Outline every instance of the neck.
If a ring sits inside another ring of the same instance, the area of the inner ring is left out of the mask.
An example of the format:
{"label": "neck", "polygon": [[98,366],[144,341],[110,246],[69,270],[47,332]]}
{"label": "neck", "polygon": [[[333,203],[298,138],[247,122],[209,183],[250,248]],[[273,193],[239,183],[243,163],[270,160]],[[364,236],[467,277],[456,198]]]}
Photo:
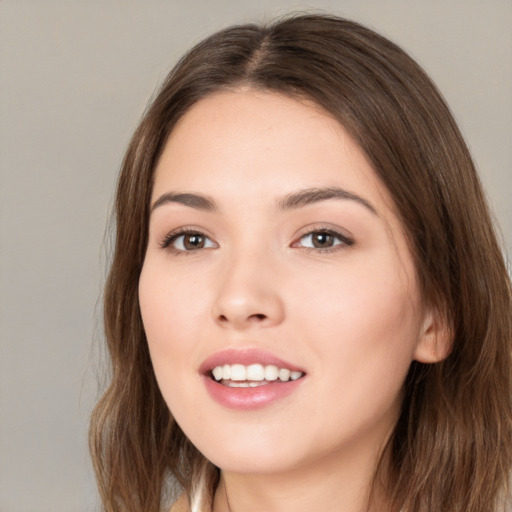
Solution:
{"label": "neck", "polygon": [[276,474],[240,474],[223,471],[215,496],[213,512],[274,512],[310,512],[311,510],[355,512],[373,512],[387,510],[385,494],[382,488],[373,484],[381,480],[374,475],[379,454],[377,453],[365,462],[344,458],[344,463],[340,464],[339,454],[330,454],[326,459],[295,470]]}

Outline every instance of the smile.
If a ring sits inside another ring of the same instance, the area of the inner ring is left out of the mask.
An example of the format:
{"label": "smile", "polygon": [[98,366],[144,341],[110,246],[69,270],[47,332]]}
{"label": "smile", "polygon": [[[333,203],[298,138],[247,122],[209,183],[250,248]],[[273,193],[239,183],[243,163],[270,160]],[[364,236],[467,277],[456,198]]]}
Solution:
{"label": "smile", "polygon": [[202,362],[198,370],[207,391],[213,400],[225,408],[241,411],[249,411],[263,408],[296,394],[303,386],[307,376],[305,369],[275,355],[270,352],[252,347],[253,348],[230,348],[214,353]]}
{"label": "smile", "polygon": [[266,385],[278,381],[283,382],[294,381],[302,377],[305,373],[285,368],[280,368],[275,365],[271,365],[253,364],[249,365],[237,364],[226,364],[215,366],[211,372],[213,379],[217,382],[229,387],[257,387]]}

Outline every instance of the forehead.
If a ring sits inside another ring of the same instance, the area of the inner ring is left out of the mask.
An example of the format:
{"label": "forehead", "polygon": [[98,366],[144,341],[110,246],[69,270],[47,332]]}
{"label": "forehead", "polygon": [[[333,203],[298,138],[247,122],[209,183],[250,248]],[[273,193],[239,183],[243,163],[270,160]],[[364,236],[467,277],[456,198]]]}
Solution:
{"label": "forehead", "polygon": [[240,192],[258,194],[262,197],[277,196],[302,188],[337,186],[358,194],[363,193],[390,210],[394,206],[386,189],[377,177],[367,157],[340,123],[314,103],[304,100],[299,100],[277,93],[248,89],[234,91],[215,93],[199,101],[181,118],[170,135],[156,169],[153,198],[172,189],[189,190],[208,190],[227,197]]}

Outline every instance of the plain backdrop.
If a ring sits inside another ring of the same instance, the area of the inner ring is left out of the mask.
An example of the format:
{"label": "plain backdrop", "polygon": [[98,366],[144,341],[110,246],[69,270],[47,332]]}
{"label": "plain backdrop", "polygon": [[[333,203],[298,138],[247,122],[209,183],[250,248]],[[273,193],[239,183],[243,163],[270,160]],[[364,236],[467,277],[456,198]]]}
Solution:
{"label": "plain backdrop", "polygon": [[102,340],[100,295],[107,264],[104,240],[106,221],[123,152],[152,92],[181,54],[211,32],[231,24],[272,18],[290,11],[322,9],[366,23],[407,49],[427,70],[446,97],[471,148],[510,252],[512,245],[512,0],[351,0],[298,2],[283,0],[167,0],[60,0],[0,0],[0,200],[1,236],[0,255],[0,512],[75,512],[100,510],[87,450],[87,420],[98,391],[95,369],[99,367]]}

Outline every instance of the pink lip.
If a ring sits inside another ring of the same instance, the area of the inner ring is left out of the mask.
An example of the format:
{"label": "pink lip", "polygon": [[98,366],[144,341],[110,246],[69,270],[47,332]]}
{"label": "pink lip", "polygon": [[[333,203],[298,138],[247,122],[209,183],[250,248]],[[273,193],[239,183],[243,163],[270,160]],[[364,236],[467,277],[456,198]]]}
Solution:
{"label": "pink lip", "polygon": [[289,362],[277,357],[270,353],[257,349],[227,349],[216,353],[206,359],[199,368],[199,372],[204,375],[209,373],[214,367],[226,364],[239,364],[248,365],[253,364],[274,365],[280,368],[287,368],[293,371],[304,371],[303,369]]}
{"label": "pink lip", "polygon": [[254,388],[234,388],[223,385],[213,380],[210,376],[210,372],[214,367],[226,364],[242,364],[246,365],[258,363],[264,365],[275,365],[281,368],[287,368],[294,371],[305,371],[300,368],[267,352],[255,349],[227,349],[211,356],[202,363],[199,370],[206,388],[212,398],[224,407],[243,411],[258,409],[269,405],[288,396],[300,387],[305,377],[293,381],[283,382],[277,381]]}

